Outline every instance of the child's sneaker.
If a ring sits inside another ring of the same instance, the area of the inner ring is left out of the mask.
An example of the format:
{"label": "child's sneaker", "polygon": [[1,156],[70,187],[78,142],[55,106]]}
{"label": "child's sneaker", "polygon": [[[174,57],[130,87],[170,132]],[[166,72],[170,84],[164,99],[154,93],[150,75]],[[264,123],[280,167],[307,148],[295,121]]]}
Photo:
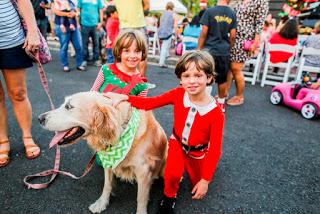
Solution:
{"label": "child's sneaker", "polygon": [[171,198],[167,197],[164,195],[160,203],[158,210],[156,214],[174,214],[174,209],[176,201],[176,198]]}

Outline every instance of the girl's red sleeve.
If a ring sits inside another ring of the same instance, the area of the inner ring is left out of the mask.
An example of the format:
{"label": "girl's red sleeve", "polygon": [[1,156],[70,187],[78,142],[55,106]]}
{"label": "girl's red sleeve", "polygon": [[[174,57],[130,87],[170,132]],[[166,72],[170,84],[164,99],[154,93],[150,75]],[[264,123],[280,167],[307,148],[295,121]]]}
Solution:
{"label": "girl's red sleeve", "polygon": [[132,105],[133,106],[139,109],[150,110],[160,107],[170,104],[173,104],[179,88],[175,88],[157,96],[151,97],[147,97],[133,96],[129,95],[129,99],[128,100]]}
{"label": "girl's red sleeve", "polygon": [[222,154],[222,140],[223,136],[224,120],[224,114],[220,111],[216,111],[213,116],[211,120],[212,121],[210,133],[210,143],[209,148],[204,160],[204,164],[205,168],[202,173],[202,179],[204,179],[208,181],[211,181],[218,164],[220,158]]}

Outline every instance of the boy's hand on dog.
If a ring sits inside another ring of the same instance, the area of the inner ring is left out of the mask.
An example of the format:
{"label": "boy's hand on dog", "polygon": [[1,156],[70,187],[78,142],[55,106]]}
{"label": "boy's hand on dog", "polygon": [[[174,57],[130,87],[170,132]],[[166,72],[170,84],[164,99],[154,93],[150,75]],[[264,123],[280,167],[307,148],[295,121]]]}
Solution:
{"label": "boy's hand on dog", "polygon": [[192,198],[192,199],[196,199],[198,200],[203,198],[207,193],[208,189],[209,181],[207,181],[203,179],[201,179],[193,188],[191,194],[193,195]]}
{"label": "boy's hand on dog", "polygon": [[104,96],[111,99],[112,103],[112,106],[117,107],[121,102],[126,101],[127,101],[129,97],[127,95],[110,92],[106,92],[108,93],[103,93],[103,97]]}

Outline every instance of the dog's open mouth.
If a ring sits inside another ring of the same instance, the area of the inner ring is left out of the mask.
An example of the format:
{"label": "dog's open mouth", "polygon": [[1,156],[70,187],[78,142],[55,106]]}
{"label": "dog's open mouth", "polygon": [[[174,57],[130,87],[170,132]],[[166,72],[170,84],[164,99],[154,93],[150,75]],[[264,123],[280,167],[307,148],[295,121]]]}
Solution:
{"label": "dog's open mouth", "polygon": [[[85,130],[81,127],[74,127],[64,131],[60,131],[56,132],[55,136],[54,136],[49,145],[49,149],[50,148],[57,144],[59,145],[63,145],[72,144],[76,142],[85,132]],[[73,131],[74,128],[77,128],[75,132]],[[74,132],[74,133],[71,134],[71,132]]]}

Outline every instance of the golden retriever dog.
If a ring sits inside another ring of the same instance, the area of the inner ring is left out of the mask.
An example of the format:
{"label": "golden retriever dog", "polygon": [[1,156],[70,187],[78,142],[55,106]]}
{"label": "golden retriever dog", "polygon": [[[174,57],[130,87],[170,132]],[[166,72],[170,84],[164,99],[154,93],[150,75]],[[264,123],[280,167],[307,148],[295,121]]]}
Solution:
{"label": "golden retriever dog", "polygon": [[[93,150],[98,151],[104,150],[108,146],[117,144],[117,140],[126,127],[132,113],[132,106],[127,102],[121,102],[117,107],[112,106],[112,100],[97,92],[83,92],[72,95],[66,98],[64,103],[57,109],[41,114],[38,119],[40,123],[45,129],[57,132],[51,143],[60,145],[70,143],[82,138],[86,139],[88,144]],[[140,116],[140,121],[131,148],[123,160],[117,167],[105,169],[105,180],[102,194],[96,202],[89,206],[89,210],[94,213],[99,213],[106,209],[107,205],[109,204],[110,194],[112,190],[112,183],[113,175],[127,181],[136,181],[138,186],[137,201],[137,208],[136,213],[143,214],[147,213],[147,206],[150,188],[154,179],[162,175],[167,153],[167,139],[164,131],[151,112],[147,111],[139,110]],[[69,132],[75,127],[77,127],[77,132]]]}

